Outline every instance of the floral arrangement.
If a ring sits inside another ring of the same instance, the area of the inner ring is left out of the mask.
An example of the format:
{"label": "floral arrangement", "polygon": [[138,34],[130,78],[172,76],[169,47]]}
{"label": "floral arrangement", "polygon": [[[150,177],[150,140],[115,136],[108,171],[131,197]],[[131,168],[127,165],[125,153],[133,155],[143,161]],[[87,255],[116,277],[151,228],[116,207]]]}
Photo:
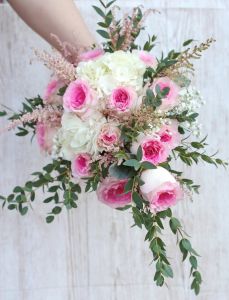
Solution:
{"label": "floral arrangement", "polygon": [[185,261],[188,257],[190,265],[190,272],[192,279],[191,287],[198,295],[202,281],[198,266],[198,255],[192,246],[179,220],[173,216],[171,208],[187,196],[191,197],[193,193],[198,193],[199,185],[184,177],[182,172],[175,170],[174,161],[180,160],[186,165],[191,166],[202,161],[216,166],[221,165],[226,167],[227,163],[213,155],[206,154],[206,138],[200,138],[200,126],[198,122],[198,110],[204,102],[200,94],[192,84],[192,78],[194,74],[194,66],[191,60],[200,58],[202,54],[215,40],[209,39],[198,46],[188,47],[194,40],[189,40],[183,43],[183,50],[178,51],[173,50],[157,59],[151,52],[155,44],[156,36],[150,37],[142,47],[136,44],[136,40],[143,28],[144,19],[155,10],[148,10],[143,13],[140,7],[134,8],[131,15],[126,15],[121,19],[117,18],[119,11],[117,6],[112,6],[115,0],[106,4],[100,0],[101,7],[93,7],[103,20],[97,24],[102,28],[96,31],[106,40],[101,46],[95,45],[90,49],[76,48],[66,43],[59,42],[63,55],[36,51],[36,55],[54,72],[54,79],[49,83],[44,96],[26,100],[21,111],[17,113],[11,113],[6,110],[1,111],[0,116],[8,116],[9,121],[8,130],[17,128],[16,135],[24,136],[30,133],[36,135],[38,143],[42,150],[51,156],[52,161],[40,171],[32,174],[33,178],[22,186],[16,186],[9,196],[0,196],[4,206],[11,210],[18,210],[22,216],[26,214],[31,203],[35,201],[37,189],[42,188],[48,196],[43,202],[54,205],[46,219],[47,223],[51,223],[64,207],[68,209],[76,208],[79,195],[83,189],[87,192],[96,191],[99,201],[117,210],[131,210],[135,226],[146,229],[146,236],[156,267],[154,280],[158,286],[163,286],[167,277],[173,277],[173,272],[167,255],[165,243],[160,235],[164,229],[164,223],[168,221],[172,233],[177,236],[178,245]]}

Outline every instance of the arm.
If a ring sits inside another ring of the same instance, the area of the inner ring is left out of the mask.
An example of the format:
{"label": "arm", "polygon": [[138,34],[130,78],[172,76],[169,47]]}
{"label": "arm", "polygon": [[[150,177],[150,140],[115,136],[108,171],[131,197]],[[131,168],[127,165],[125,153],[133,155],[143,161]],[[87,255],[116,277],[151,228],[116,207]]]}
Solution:
{"label": "arm", "polygon": [[45,39],[52,45],[56,48],[58,48],[57,42],[51,38],[50,34],[54,34],[58,36],[61,41],[69,43],[73,45],[86,46],[92,45],[95,41],[93,37],[89,31],[79,11],[74,4],[73,0],[47,0],[43,1],[39,0],[9,0],[10,5],[15,9],[20,16],[28,25]]}

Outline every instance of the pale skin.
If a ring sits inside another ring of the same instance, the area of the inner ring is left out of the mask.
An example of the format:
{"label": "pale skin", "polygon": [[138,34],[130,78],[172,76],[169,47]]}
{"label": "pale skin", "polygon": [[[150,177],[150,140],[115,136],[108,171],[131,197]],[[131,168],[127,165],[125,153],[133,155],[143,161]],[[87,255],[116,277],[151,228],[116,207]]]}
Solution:
{"label": "pale skin", "polygon": [[10,4],[22,19],[35,31],[47,41],[54,47],[58,49],[58,44],[55,39],[52,38],[51,34],[55,35],[63,42],[67,42],[73,45],[82,47],[86,47],[90,46],[96,42],[94,38],[88,29],[78,9],[72,0],[8,0]]}

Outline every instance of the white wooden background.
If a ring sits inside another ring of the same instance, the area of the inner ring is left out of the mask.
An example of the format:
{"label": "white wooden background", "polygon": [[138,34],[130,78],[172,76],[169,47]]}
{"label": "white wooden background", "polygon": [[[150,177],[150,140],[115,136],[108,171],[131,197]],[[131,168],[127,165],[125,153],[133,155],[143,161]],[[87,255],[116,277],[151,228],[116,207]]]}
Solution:
{"label": "white wooden background", "polygon": [[[132,223],[130,215],[110,209],[97,202],[94,195],[83,196],[78,209],[68,214],[64,212],[52,225],[46,225],[43,216],[45,212],[41,202],[42,198],[38,199],[35,209],[23,218],[11,211],[0,211],[0,300],[143,300],[147,299],[170,300],[184,300],[195,299],[193,293],[189,291],[188,265],[181,265],[174,237],[167,237],[172,264],[175,270],[175,279],[169,282],[168,288],[157,288],[153,282],[153,267],[149,265],[151,258],[143,233],[137,229],[129,229]],[[157,53],[161,50],[179,46],[186,39],[193,38],[201,41],[213,35],[217,40],[216,45],[209,50],[197,66],[197,84],[208,103],[202,113],[205,132],[209,132],[209,140],[212,146],[209,150],[220,149],[222,157],[229,158],[229,110],[228,93],[229,71],[229,0],[152,0],[120,1],[122,7],[125,2],[125,8],[138,4],[160,9],[161,15],[152,16],[147,23],[147,30],[158,35],[159,41]],[[205,300],[227,300],[229,292],[228,282],[229,278],[228,266],[229,258],[229,200],[228,196],[229,178],[227,171],[201,165],[186,173],[202,184],[201,195],[192,203],[185,201],[176,208],[176,214],[186,223],[185,227],[193,238],[193,244],[201,254],[201,268],[204,280],[202,291],[198,299]],[[17,109],[24,97],[31,97],[42,92],[50,73],[39,63],[30,64],[30,60],[33,56],[31,48],[47,48],[46,44],[21,21],[7,4],[1,4],[0,9],[0,102]],[[0,194],[10,192],[11,188],[17,184],[21,184],[28,179],[28,174],[40,168],[46,160],[41,155],[34,144],[31,148],[29,140],[14,137],[13,132],[0,137]],[[97,1],[78,1],[77,2],[89,26],[94,30],[97,16],[89,6]]]}

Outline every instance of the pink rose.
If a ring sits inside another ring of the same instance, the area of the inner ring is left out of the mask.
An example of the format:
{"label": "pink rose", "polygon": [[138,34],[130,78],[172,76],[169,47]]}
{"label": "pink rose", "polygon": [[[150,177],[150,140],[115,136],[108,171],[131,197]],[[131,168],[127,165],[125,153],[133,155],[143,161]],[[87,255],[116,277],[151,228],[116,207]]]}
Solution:
{"label": "pink rose", "polygon": [[106,151],[110,151],[112,150],[118,145],[121,133],[119,128],[114,124],[110,123],[107,123],[102,126],[102,127],[97,140],[99,147],[100,147]]}
{"label": "pink rose", "polygon": [[101,49],[95,49],[88,51],[81,54],[80,55],[79,57],[80,61],[85,61],[94,60],[100,57],[104,54],[104,51]]}
{"label": "pink rose", "polygon": [[83,117],[88,117],[92,112],[92,107],[95,105],[96,99],[95,100],[93,89],[92,91],[86,81],[81,80],[77,80],[75,81],[70,83],[63,97],[63,103],[64,109],[68,112],[75,112],[78,116]]}
{"label": "pink rose", "polygon": [[174,82],[167,77],[162,77],[157,79],[153,82],[152,89],[156,95],[156,86],[160,86],[160,90],[162,90],[165,88],[169,88],[169,92],[162,101],[162,103],[159,107],[160,110],[165,111],[171,110],[173,108],[177,105],[179,104],[179,95],[180,87]]}
{"label": "pink rose", "polygon": [[170,207],[176,204],[180,200],[181,200],[183,196],[183,192],[179,184],[171,174],[164,168],[159,167],[156,169],[147,170],[142,173],[141,178],[144,182],[144,183],[140,188],[142,194],[145,200],[149,201],[150,209],[152,213],[165,210]]}
{"label": "pink rose", "polygon": [[117,111],[118,112],[125,112],[130,110],[136,103],[137,99],[137,95],[133,88],[127,87],[119,87],[115,89],[112,92],[109,103],[110,108],[111,108]]}
{"label": "pink rose", "polygon": [[64,87],[64,82],[60,80],[53,79],[47,86],[45,91],[44,98],[44,102],[47,104],[62,104],[62,97],[58,95],[58,92],[60,88]]}
{"label": "pink rose", "polygon": [[158,63],[156,57],[155,57],[148,52],[146,51],[140,51],[139,54],[139,58],[144,62],[147,67],[152,67],[154,69],[156,68]]}
{"label": "pink rose", "polygon": [[36,135],[38,143],[41,149],[42,150],[50,154],[51,154],[53,143],[53,139],[58,129],[57,127],[50,127],[49,125],[42,122],[38,122],[36,126]]}
{"label": "pink rose", "polygon": [[97,191],[97,194],[98,200],[109,206],[113,208],[117,208],[124,207],[130,203],[131,201],[131,193],[129,192],[124,194],[124,188],[126,184],[128,181],[128,179],[122,179],[122,180],[115,178],[111,177],[107,177],[100,185]]}
{"label": "pink rose", "polygon": [[148,161],[155,165],[157,165],[166,161],[169,155],[169,149],[166,144],[160,141],[159,136],[155,135],[149,136],[142,135],[138,137],[138,141],[134,142],[131,148],[131,152],[135,154],[136,154],[139,147],[140,145],[142,149],[142,161]]}
{"label": "pink rose", "polygon": [[160,139],[161,142],[166,144],[168,147],[171,150],[175,148],[180,144],[181,140],[181,136],[178,131],[178,122],[174,120],[172,120],[170,125],[167,124],[163,125],[163,126],[157,134],[159,135]]}
{"label": "pink rose", "polygon": [[90,176],[90,171],[91,157],[89,154],[85,153],[81,153],[76,156],[72,162],[72,163],[71,167],[73,176],[77,178],[86,177]]}

